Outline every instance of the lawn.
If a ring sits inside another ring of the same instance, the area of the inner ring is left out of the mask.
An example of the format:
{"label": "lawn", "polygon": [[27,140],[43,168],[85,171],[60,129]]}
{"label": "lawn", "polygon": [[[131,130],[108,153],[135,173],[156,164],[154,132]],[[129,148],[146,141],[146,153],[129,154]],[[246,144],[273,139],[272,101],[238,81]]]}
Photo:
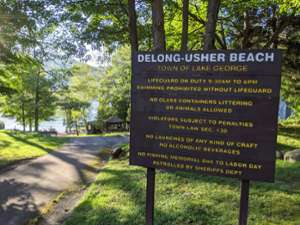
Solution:
{"label": "lawn", "polygon": [[[233,179],[229,179],[196,175],[188,173],[170,173],[158,172],[156,180],[156,190],[155,225],[233,225],[237,224],[239,201],[239,183]],[[145,224],[144,218],[145,208],[145,184],[146,178],[145,169],[138,167],[128,166],[128,161],[125,159],[110,161],[104,169],[99,174],[96,181],[92,184],[79,205],[74,211],[71,217],[66,221],[65,225],[138,225]],[[300,225],[300,163],[293,164],[277,161],[277,167],[276,182],[272,184],[253,182],[251,186],[249,225]]]}
{"label": "lawn", "polygon": [[[169,173],[157,171],[156,186],[155,225],[233,225],[237,224],[239,205],[239,183],[236,179],[202,176],[185,172]],[[64,225],[138,225],[145,224],[145,192],[146,170],[140,167],[128,166],[128,159],[110,161],[100,173],[70,217]],[[250,204],[249,225],[300,225],[300,163],[288,163],[278,159],[276,173],[276,183],[268,183],[252,182],[250,192]],[[278,144],[282,151],[300,147],[299,141],[300,137],[299,127],[287,127],[279,129]]]}
{"label": "lawn", "polygon": [[300,126],[295,126],[289,125],[291,126],[281,126],[278,131],[277,144],[278,150],[286,151],[288,150],[292,150],[297,148],[300,149]]}
{"label": "lawn", "polygon": [[70,134],[64,136],[68,137],[81,137],[96,136],[103,137],[118,136],[124,136],[129,135],[129,132],[125,131],[120,131],[122,132],[110,132],[95,134],[91,134],[81,133],[77,136],[76,134]]}
{"label": "lawn", "polygon": [[58,137],[44,136],[37,133],[28,133],[8,131],[0,131],[0,167],[3,167],[9,164],[19,160],[38,157],[46,154],[51,151],[56,149],[68,140],[64,137]]}

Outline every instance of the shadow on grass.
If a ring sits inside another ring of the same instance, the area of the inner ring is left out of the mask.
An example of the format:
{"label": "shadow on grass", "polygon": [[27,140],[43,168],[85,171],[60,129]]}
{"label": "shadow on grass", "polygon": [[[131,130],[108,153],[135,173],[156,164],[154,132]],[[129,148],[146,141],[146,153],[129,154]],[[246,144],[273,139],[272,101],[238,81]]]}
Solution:
{"label": "shadow on grass", "polygon": [[[251,187],[263,191],[276,191],[285,193],[289,194],[293,194],[297,193],[300,194],[300,163],[289,163],[281,161],[276,165],[275,182],[273,183],[261,182],[251,181]],[[174,176],[177,176],[194,180],[198,180],[200,182],[214,183],[220,185],[229,185],[234,188],[239,187],[240,183],[239,180],[233,178],[213,177],[215,176],[200,175],[192,173],[186,172],[176,172]]]}
{"label": "shadow on grass", "polygon": [[59,137],[45,136],[38,133],[29,133],[17,131],[18,132],[5,132],[7,135],[13,138],[18,141],[20,141],[29,145],[31,145],[44,150],[54,150],[50,148],[45,148],[45,147],[39,144],[29,140],[29,139],[36,138],[39,142],[48,144],[48,145],[52,146],[56,146],[64,143],[68,141],[69,138],[65,137]]}
{"label": "shadow on grass", "polygon": [[[122,198],[123,195],[127,195],[133,207],[123,212],[121,212],[108,202],[95,207],[91,200],[97,198],[98,192],[91,196],[80,204],[75,210],[71,219],[66,221],[65,225],[86,224],[109,225],[136,225],[145,224],[145,206],[146,202],[145,197],[145,185],[141,185],[140,181],[145,181],[146,175],[144,171],[140,169],[120,170],[115,170],[104,168],[103,173],[111,174],[110,178],[98,180],[93,184],[100,187],[100,192],[102,187],[108,186],[112,190],[120,190],[120,196],[111,196],[117,201],[118,197]],[[172,211],[166,212],[157,208],[155,210],[155,224],[173,225],[176,224],[186,224],[179,220],[182,219],[186,220],[187,214],[188,216],[193,210],[198,216],[193,215],[188,218],[189,224],[199,224],[199,221],[203,221],[205,225],[207,223],[212,215],[216,216],[218,212],[210,212],[198,205],[187,202],[183,210],[179,211]],[[115,202],[111,204],[123,204]],[[176,223],[170,223],[170,221],[176,221]]]}
{"label": "shadow on grass", "polygon": [[[120,165],[121,169],[116,169],[106,168],[101,172],[107,175],[94,182],[94,186],[83,201],[74,211],[70,219],[66,221],[66,225],[88,224],[107,225],[136,225],[145,224],[145,188],[146,174],[144,169],[126,169],[126,165]],[[170,191],[160,187],[156,194],[162,198],[162,196],[170,195],[169,200],[165,199],[163,204],[168,204],[172,199],[172,195],[178,194],[177,200],[183,198],[179,208],[171,205],[167,210],[161,205],[155,208],[155,224],[160,225],[179,225],[191,224],[196,225],[203,224],[235,224],[231,221],[238,221],[237,219],[239,192],[239,181],[232,179],[197,175],[185,172],[168,173],[158,171],[157,176],[158,182],[162,182],[162,178],[167,180],[162,183],[157,183],[157,189],[161,185],[168,185],[168,183],[176,183],[179,187],[190,183],[194,183],[194,189],[199,183],[199,187],[206,183],[202,188],[207,186],[216,187],[216,185],[220,185],[217,196],[210,195],[213,205],[206,204],[206,205],[193,201],[193,197],[185,197],[184,193],[179,193],[180,188],[174,191],[170,185]],[[300,210],[300,203],[296,198],[290,198],[291,195],[298,196],[299,200],[300,188],[300,164],[291,165],[289,166],[280,164],[276,174],[277,180],[275,184],[252,182],[250,193],[252,208],[251,219],[258,224],[268,217],[272,217],[270,224],[276,224],[271,221],[286,219],[287,223],[295,218]],[[226,200],[221,190],[223,184],[235,197]],[[218,204],[229,204],[226,210],[218,208]],[[233,218],[227,215],[227,219],[230,218],[231,222],[226,220],[226,211],[230,212],[235,217]],[[130,208],[124,211],[127,204]],[[114,195],[107,200],[109,194]],[[212,192],[215,190],[207,190],[207,192]],[[127,202],[123,199],[125,194]],[[274,209],[272,201],[275,201]],[[270,211],[278,213],[270,213]]]}
{"label": "shadow on grass", "polygon": [[282,135],[293,138],[300,138],[300,126],[288,126],[286,127],[280,127],[278,130],[278,134],[281,135]]}
{"label": "shadow on grass", "polygon": [[[85,163],[81,163],[79,159],[74,157],[70,154],[63,153],[58,151],[53,151],[53,149],[49,148],[47,148],[39,144],[26,139],[17,134],[11,133],[12,132],[7,132],[8,135],[14,139],[18,141],[34,147],[36,147],[45,151],[49,154],[54,156],[73,166],[76,170],[80,178],[80,182],[84,183],[82,184],[86,184],[89,182],[87,176],[86,178],[84,170],[87,171],[95,173],[98,171],[93,167]],[[34,165],[35,169],[42,170],[44,170],[46,166],[44,162],[39,163],[35,161]],[[49,138],[50,137],[47,137],[47,142]],[[37,136],[39,137],[38,133]]]}
{"label": "shadow on grass", "polygon": [[[30,185],[19,183],[13,179],[6,179],[6,174],[3,174],[0,184],[0,225],[23,225],[29,219],[40,214],[37,208],[34,204],[34,200],[29,191],[35,191],[48,194],[55,190],[42,189],[37,183]],[[90,165],[89,159],[93,158],[92,155],[99,155],[99,150],[107,145],[112,145],[117,139],[107,138],[100,139],[96,137],[94,138],[78,139],[74,140],[59,151],[54,151],[30,140],[25,139],[21,135],[9,133],[11,137],[20,142],[29,145],[42,149],[49,153],[49,156],[52,156],[72,166],[78,175],[79,179],[78,182],[85,184],[91,181],[87,173],[88,172],[95,174],[99,173],[99,168]],[[44,159],[41,159],[28,162],[26,165],[26,169],[18,171],[18,176],[23,177],[36,178],[43,177],[43,171],[49,170],[49,168],[53,168],[53,164],[55,165],[57,161]],[[108,156],[104,153],[100,153],[101,160],[107,160]],[[87,160],[82,160],[82,157],[86,157]],[[16,204],[15,201],[11,202],[12,199],[16,199]],[[58,171],[62,173],[65,171]]]}
{"label": "shadow on grass", "polygon": [[[46,148],[43,146],[37,143],[33,142],[29,140],[24,137],[21,136],[20,133],[18,133],[6,132],[7,136],[8,135],[17,141],[25,143],[25,144],[33,146],[43,150],[49,153],[52,149],[48,148]],[[51,143],[51,141],[49,138],[49,143]],[[36,136],[40,138],[42,136]],[[55,142],[53,141],[52,141],[53,143]]]}
{"label": "shadow on grass", "polygon": [[11,144],[11,142],[9,141],[4,140],[0,140],[0,151],[1,149],[1,148],[5,148],[10,146]]}
{"label": "shadow on grass", "polygon": [[[31,146],[41,149],[45,151],[49,154],[73,166],[76,170],[80,178],[80,183],[86,184],[90,182],[86,175],[86,172],[96,173],[99,171],[95,167],[91,166],[86,163],[81,162],[80,158],[75,154],[69,154],[65,152],[57,151],[53,151],[53,149],[44,147],[43,145],[34,142],[22,137],[22,132],[13,133],[11,132],[7,132],[7,135],[18,141]],[[69,141],[74,140],[73,145],[67,146],[75,152],[80,153],[83,148],[86,153],[96,154],[100,156],[99,160],[104,161],[108,161],[106,160],[110,157],[106,154],[98,154],[100,148],[113,145],[117,141],[112,137],[104,137],[99,139],[99,137],[87,137],[83,138],[74,138],[72,139],[68,138]],[[42,165],[44,162],[38,163],[36,162],[35,167],[40,170],[44,170],[45,166],[46,165]],[[45,137],[48,139],[44,141],[50,142],[50,137]],[[100,145],[101,141],[106,143],[106,145]],[[39,134],[32,134],[38,137],[40,137]],[[41,164],[41,165],[36,165],[37,164]],[[57,138],[52,138],[55,139]]]}
{"label": "shadow on grass", "polygon": [[288,151],[296,149],[295,148],[295,146],[285,144],[277,143],[277,150],[284,151]]}

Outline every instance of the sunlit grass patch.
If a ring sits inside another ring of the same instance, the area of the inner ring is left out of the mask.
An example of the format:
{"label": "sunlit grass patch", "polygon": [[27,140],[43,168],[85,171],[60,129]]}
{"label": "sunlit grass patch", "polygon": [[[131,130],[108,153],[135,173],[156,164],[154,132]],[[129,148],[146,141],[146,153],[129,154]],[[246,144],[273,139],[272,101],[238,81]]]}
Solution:
{"label": "sunlit grass patch", "polygon": [[[197,225],[201,224],[210,225],[233,225],[237,224],[239,205],[239,182],[234,179],[204,176],[186,172],[168,173],[157,170],[156,183],[155,225]],[[136,225],[145,224],[145,201],[146,169],[139,167],[129,166],[127,159],[110,161],[106,167],[99,174],[97,180],[93,183],[84,197],[69,219],[64,223],[67,225]],[[296,225],[300,224],[300,163],[291,164],[281,161],[277,161],[276,183],[269,183],[251,182],[250,197],[250,204],[249,225],[268,225],[272,224],[281,225]]]}
{"label": "sunlit grass patch", "polygon": [[14,131],[0,131],[0,166],[2,167],[12,162],[24,159],[32,158],[44,155],[51,151],[55,150],[57,148],[67,141],[67,138],[59,137],[46,136],[36,133],[26,133]]}
{"label": "sunlit grass patch", "polygon": [[277,150],[282,150],[284,151],[296,149],[300,149],[300,126],[295,126],[289,125],[291,126],[281,126],[278,131],[277,142]]}

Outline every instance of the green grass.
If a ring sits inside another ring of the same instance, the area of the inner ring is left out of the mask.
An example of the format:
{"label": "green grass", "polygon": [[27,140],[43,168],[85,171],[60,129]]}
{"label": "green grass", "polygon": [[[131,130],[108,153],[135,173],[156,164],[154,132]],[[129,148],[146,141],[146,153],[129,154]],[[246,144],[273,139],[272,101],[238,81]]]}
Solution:
{"label": "green grass", "polygon": [[296,126],[291,125],[287,126],[281,126],[278,131],[277,144],[277,150],[288,151],[286,150],[300,149],[300,126]]}
{"label": "green grass", "polygon": [[0,167],[3,167],[7,165],[16,161],[25,159],[38,157],[46,154],[50,151],[52,151],[56,149],[66,142],[67,138],[63,137],[59,137],[43,136],[37,133],[28,133],[8,131],[0,131]]}
{"label": "green grass", "polygon": [[84,137],[94,136],[105,137],[118,136],[122,136],[129,135],[129,132],[125,131],[123,132],[110,132],[98,134],[92,134],[80,133],[79,136],[78,136],[75,134],[70,134],[64,136],[68,137]]}
{"label": "green grass", "polygon": [[124,136],[129,135],[129,132],[125,131],[123,132],[114,132],[104,133],[101,135],[105,137],[116,136]]}
{"label": "green grass", "polygon": [[[190,173],[170,173],[158,172],[156,179],[156,186],[155,225],[162,225],[233,225],[237,224],[239,201],[239,182],[233,179],[229,179],[213,177],[201,176]],[[124,159],[110,161],[105,168],[101,171],[96,180],[89,188],[81,202],[70,217],[65,223],[65,225],[138,225],[145,224],[145,184],[146,178],[145,169],[140,167],[128,166],[128,161]],[[250,204],[249,225],[300,225],[300,163],[292,164],[279,161],[277,163],[276,183],[273,184],[253,182],[251,186],[250,195]]]}
{"label": "green grass", "polygon": [[[240,190],[238,181],[234,179],[215,177],[201,176],[196,174],[183,172],[169,173],[158,171],[156,179],[155,225],[237,225],[238,217]],[[145,224],[145,194],[146,170],[140,167],[128,166],[128,159],[110,161],[99,174],[96,181],[90,186],[86,194],[64,225],[138,225]],[[270,183],[252,182],[250,192],[249,225],[300,225],[300,163],[288,163],[278,159],[276,166],[276,183]],[[300,127],[289,126],[279,128],[278,143],[278,148],[285,151],[296,148],[300,148]]]}

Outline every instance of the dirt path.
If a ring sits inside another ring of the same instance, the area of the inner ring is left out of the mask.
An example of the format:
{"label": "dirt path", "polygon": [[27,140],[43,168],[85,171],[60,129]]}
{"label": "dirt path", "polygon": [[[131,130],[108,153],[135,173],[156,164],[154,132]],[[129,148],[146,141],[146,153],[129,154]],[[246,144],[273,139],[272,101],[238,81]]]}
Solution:
{"label": "dirt path", "polygon": [[95,176],[98,171],[96,167],[91,165],[98,161],[99,149],[109,147],[119,143],[128,141],[128,137],[117,136],[115,137],[84,137],[74,138],[67,144],[58,151],[51,152],[47,155],[27,162],[10,170],[0,174],[0,225],[24,225],[29,219],[39,215],[41,209],[43,208],[60,193],[73,187],[83,183],[87,183],[90,176]]}

